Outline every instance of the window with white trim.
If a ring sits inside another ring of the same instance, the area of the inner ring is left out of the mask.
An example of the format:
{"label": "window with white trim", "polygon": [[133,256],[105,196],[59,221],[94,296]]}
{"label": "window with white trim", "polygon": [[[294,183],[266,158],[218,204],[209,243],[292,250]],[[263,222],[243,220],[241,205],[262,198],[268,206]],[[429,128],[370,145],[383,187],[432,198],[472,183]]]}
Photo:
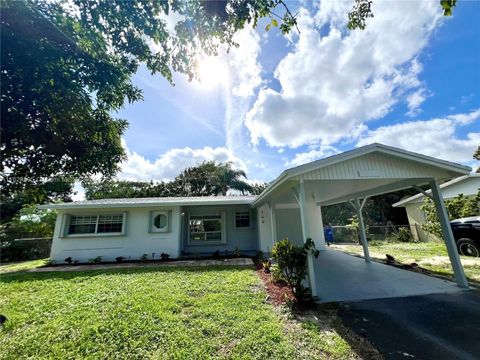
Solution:
{"label": "window with white trim", "polygon": [[150,231],[153,232],[169,232],[170,230],[170,211],[155,211],[151,212],[151,222]]}
{"label": "window with white trim", "polygon": [[236,229],[249,228],[251,227],[251,218],[249,210],[244,212],[235,212],[235,227]]}
{"label": "window with white trim", "polygon": [[66,235],[86,235],[90,234],[97,235],[104,235],[123,234],[124,230],[125,214],[103,214],[101,215],[70,215],[69,217]]}
{"label": "window with white trim", "polygon": [[195,243],[219,243],[223,242],[224,238],[223,229],[223,219],[222,215],[190,215],[189,222],[190,242]]}

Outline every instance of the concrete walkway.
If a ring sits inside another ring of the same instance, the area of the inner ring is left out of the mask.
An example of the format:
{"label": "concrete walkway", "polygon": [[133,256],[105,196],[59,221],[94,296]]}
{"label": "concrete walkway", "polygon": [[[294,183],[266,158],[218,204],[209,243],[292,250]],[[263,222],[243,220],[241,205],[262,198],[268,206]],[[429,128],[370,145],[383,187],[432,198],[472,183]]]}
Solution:
{"label": "concrete walkway", "polygon": [[102,264],[69,265],[54,266],[46,267],[42,267],[30,270],[28,272],[56,272],[81,271],[111,269],[138,268],[152,268],[164,266],[173,267],[182,266],[226,266],[253,266],[253,261],[249,258],[237,258],[233,259],[209,260],[179,260],[163,262],[157,262],[159,261],[140,263],[142,262],[128,263]]}
{"label": "concrete walkway", "polygon": [[458,293],[464,290],[454,283],[449,281],[375,262],[366,263],[364,259],[333,250],[324,250],[314,262],[316,281],[320,302],[356,301],[361,300],[411,296],[441,293]]}

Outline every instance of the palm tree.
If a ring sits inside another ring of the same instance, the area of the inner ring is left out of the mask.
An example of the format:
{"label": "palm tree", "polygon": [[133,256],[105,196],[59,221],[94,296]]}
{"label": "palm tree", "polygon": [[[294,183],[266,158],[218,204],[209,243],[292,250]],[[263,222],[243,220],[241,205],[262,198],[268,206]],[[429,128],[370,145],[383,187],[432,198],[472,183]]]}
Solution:
{"label": "palm tree", "polygon": [[225,163],[221,163],[217,165],[217,175],[218,180],[217,184],[218,186],[216,195],[222,194],[221,195],[225,196],[230,189],[239,191],[243,194],[246,192],[252,192],[252,186],[245,181],[247,178],[245,171],[238,169],[232,169],[233,162],[227,162]]}

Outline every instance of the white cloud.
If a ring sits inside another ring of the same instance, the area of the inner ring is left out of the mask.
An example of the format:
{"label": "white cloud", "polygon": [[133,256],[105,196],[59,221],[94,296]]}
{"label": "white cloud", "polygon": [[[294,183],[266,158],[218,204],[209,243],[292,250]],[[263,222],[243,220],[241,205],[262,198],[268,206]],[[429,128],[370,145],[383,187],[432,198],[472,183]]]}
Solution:
{"label": "white cloud", "polygon": [[428,95],[427,91],[423,88],[419,88],[419,89],[413,92],[409,95],[408,94],[407,99],[406,99],[409,111],[408,110],[407,115],[412,117],[418,115],[421,111],[420,107],[423,102],[427,99]]}
{"label": "white cloud", "polygon": [[449,115],[447,118],[454,121],[459,123],[461,125],[466,125],[470,124],[474,122],[480,118],[480,109],[476,109],[478,110],[471,111],[470,113],[462,114]]}
{"label": "white cloud", "polygon": [[132,180],[148,181],[152,180],[157,181],[166,181],[171,180],[187,167],[194,166],[199,164],[204,161],[212,161],[223,162],[232,161],[237,168],[245,168],[244,163],[233,155],[229,150],[224,147],[213,148],[208,146],[198,149],[193,149],[189,147],[181,148],[173,148],[160,155],[152,162],[136,152],[131,152],[124,144],[129,159],[121,165],[121,171],[118,177],[119,179]]}
{"label": "white cloud", "polygon": [[296,154],[293,160],[286,162],[286,166],[296,166],[304,164],[320,159],[339,153],[339,150],[331,146],[321,146],[317,149],[311,149],[310,151]]}
{"label": "white cloud", "polygon": [[[376,142],[409,150],[442,159],[464,164],[474,165],[472,157],[475,150],[480,143],[480,132],[471,132],[462,137],[455,134],[460,126],[473,123],[480,125],[480,109],[464,114],[460,114],[423,121],[414,121],[388,126],[381,127],[367,133],[356,145],[360,146]],[[480,129],[477,125],[476,129]]]}
{"label": "white cloud", "polygon": [[[367,121],[381,118],[391,111],[393,105],[401,101],[406,101],[412,111],[418,112],[420,105],[427,93],[419,79],[422,67],[417,58],[426,45],[432,32],[440,24],[441,12],[436,2],[416,1],[379,1],[374,3],[375,18],[370,19],[366,30],[346,31],[344,27],[346,22],[345,16],[352,2],[321,1],[319,12],[314,16],[315,26],[308,11],[302,10],[300,14],[301,32],[295,45],[295,49],[281,60],[274,74],[281,84],[281,92],[266,87],[260,91],[255,103],[247,115],[246,124],[251,134],[251,141],[256,145],[262,138],[271,146],[285,146],[296,147],[318,141],[328,145],[352,136]],[[319,28],[324,29],[327,23],[330,31],[324,36],[320,36]]]}
{"label": "white cloud", "polygon": [[232,87],[231,91],[234,96],[245,97],[253,96],[255,90],[262,82],[261,74],[262,68],[258,60],[261,49],[260,44],[260,37],[255,30],[248,26],[234,35],[234,40],[239,44],[239,48],[232,48],[227,56],[230,73],[230,80]]}

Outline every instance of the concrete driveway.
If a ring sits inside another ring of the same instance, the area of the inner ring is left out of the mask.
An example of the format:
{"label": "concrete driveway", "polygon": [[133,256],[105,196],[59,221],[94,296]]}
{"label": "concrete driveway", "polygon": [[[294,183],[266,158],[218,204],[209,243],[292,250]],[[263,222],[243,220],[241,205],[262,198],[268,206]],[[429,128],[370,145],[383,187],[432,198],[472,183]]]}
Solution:
{"label": "concrete driveway", "polygon": [[453,293],[464,291],[453,282],[402,269],[372,261],[368,263],[362,258],[346,254],[339,251],[329,249],[320,252],[319,258],[314,260],[314,267],[316,283],[318,291],[318,302],[360,301],[361,300],[411,296],[441,293]]}
{"label": "concrete driveway", "polygon": [[340,315],[344,323],[358,333],[365,336],[374,344],[387,359],[424,359],[429,360],[480,359],[480,292],[474,291],[464,291],[457,293],[440,294],[351,302],[342,304]]}

